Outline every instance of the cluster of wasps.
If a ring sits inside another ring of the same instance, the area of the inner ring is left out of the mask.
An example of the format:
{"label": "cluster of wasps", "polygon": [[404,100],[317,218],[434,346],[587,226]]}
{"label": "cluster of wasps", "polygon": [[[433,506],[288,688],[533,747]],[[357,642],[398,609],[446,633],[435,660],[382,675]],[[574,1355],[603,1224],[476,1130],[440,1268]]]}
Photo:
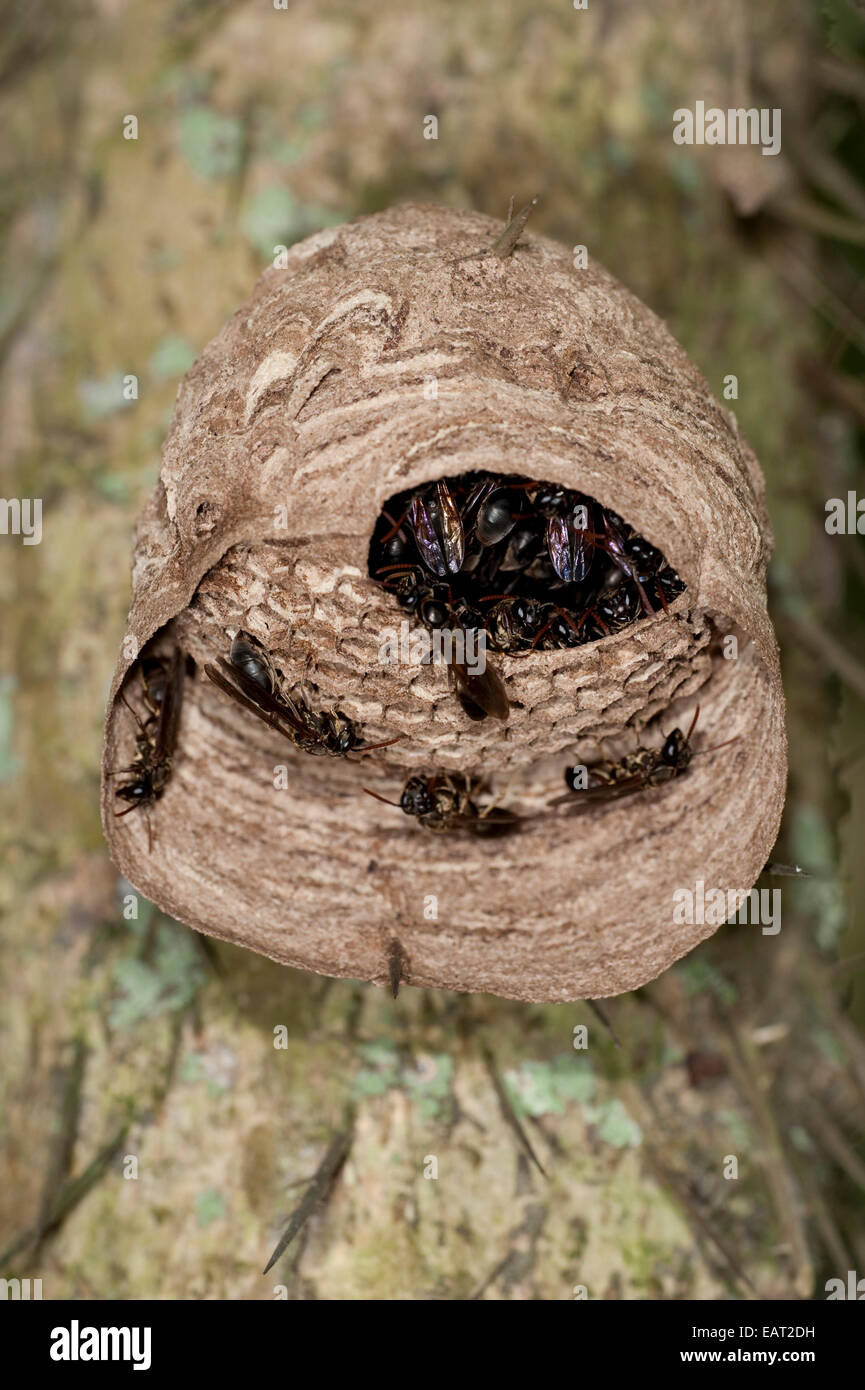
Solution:
{"label": "cluster of wasps", "polygon": [[[686,586],[661,552],[636,533],[620,516],[583,494],[563,486],[522,477],[473,472],[406,491],[392,498],[377,520],[370,548],[369,574],[407,614],[431,631],[450,629],[483,638],[484,648],[508,654],[574,647],[602,639],[660,611],[665,611]],[[464,663],[452,662],[451,677],[464,712],[472,719],[508,718],[508,702],[500,676],[489,661],[483,678],[470,675]]]}
{"label": "cluster of wasps", "polygon": [[[588,765],[578,764],[566,768],[564,778],[568,792],[549,801],[550,808],[566,807],[568,812],[578,812],[592,805],[608,802],[659,786],[683,775],[688,769],[695,754],[691,742],[699,714],[698,705],[686,735],[678,728],[674,728],[659,747],[641,745],[618,760],[603,759]],[[367,793],[415,818],[424,829],[438,833],[461,829],[482,837],[517,831],[538,816],[522,817],[491,800],[482,806],[483,782],[465,776],[462,782],[453,776],[440,774],[429,777],[413,776],[405,783],[399,802],[392,802],[367,788]],[[715,752],[727,743],[700,752]]]}
{"label": "cluster of wasps", "polygon": [[[603,637],[666,607],[685,587],[663,555],[600,503],[558,485],[487,474],[472,474],[437,482],[394,498],[377,522],[370,549],[370,576],[426,627],[482,631],[494,650],[511,653],[574,646]],[[204,666],[206,676],[227,697],[307,754],[346,757],[388,747],[399,739],[367,744],[356,724],[337,708],[315,710],[300,687],[290,689],[262,643],[242,630],[232,639],[228,655]],[[141,711],[120,695],[136,722],[135,755],[115,796],[127,804],[117,815],[150,808],[161,798],[171,777],[186,676],[194,674],[194,663],[176,647],[170,654],[144,657],[139,665]],[[397,802],[365,787],[367,794],[397,808],[432,834],[460,830],[488,837],[519,829],[527,820],[487,799],[481,779],[437,774],[408,777]],[[640,747],[618,761],[606,759],[565,769],[566,793],[549,804],[575,810],[653,787],[683,774],[689,767],[698,708],[687,735],[676,727],[658,747]],[[451,660],[450,673],[461,706],[470,719],[508,718],[509,708],[503,680],[490,661],[478,675],[463,662]]]}
{"label": "cluster of wasps", "polygon": [[[299,688],[286,692],[281,675],[267,652],[253,636],[241,630],[231,642],[228,659],[221,657],[204,667],[206,675],[224,693],[304,753],[342,757],[391,745],[397,738],[374,744],[364,743],[356,724],[338,709],[315,711]],[[136,756],[131,764],[114,775],[128,775],[131,779],[117,788],[116,797],[130,804],[115,814],[122,817],[138,807],[148,811],[163,795],[171,776],[179,726],[185,674],[194,674],[194,663],[176,647],[169,656],[146,655],[139,664],[140,694],[144,715],[132,706],[123,690],[120,697],[136,721]]]}

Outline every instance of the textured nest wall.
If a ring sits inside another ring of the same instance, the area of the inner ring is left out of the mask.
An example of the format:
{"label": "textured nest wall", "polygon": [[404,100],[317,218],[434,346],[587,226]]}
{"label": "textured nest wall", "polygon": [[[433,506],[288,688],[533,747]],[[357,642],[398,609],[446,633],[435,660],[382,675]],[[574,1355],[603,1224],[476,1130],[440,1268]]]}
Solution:
{"label": "textured nest wall", "polygon": [[303,680],[319,687],[322,705],[338,697],[341,708],[378,740],[400,733],[402,742],[387,751],[387,760],[401,769],[492,771],[523,768],[540,755],[560,754],[582,740],[613,739],[627,723],[637,727],[666,710],[674,698],[695,691],[708,677],[712,668],[711,645],[716,625],[705,616],[689,611],[685,594],[671,606],[671,616],[645,622],[583,651],[582,662],[564,650],[513,656],[489,655],[505,678],[512,709],[508,723],[470,723],[451,694],[443,667],[415,662],[401,664],[397,672],[379,659],[383,633],[398,636],[405,613],[366,576],[344,562],[344,545],[323,537],[299,545],[272,542],[234,549],[206,576],[190,606],[179,616],[175,631],[184,648],[202,664],[227,646],[222,635],[242,627],[261,639],[292,683]]}
{"label": "textured nest wall", "polygon": [[[385,981],[392,939],[400,940],[406,981],[536,1000],[601,996],[640,986],[715,929],[673,923],[674,887],[750,888],[774,844],[785,792],[786,751],[776,647],[765,607],[765,568],[771,546],[759,468],[734,422],[658,319],[595,263],[575,271],[568,249],[528,233],[506,260],[482,255],[503,228],[488,217],[409,205],[322,233],[291,249],[284,269],[271,269],[182,384],[157,486],[136,536],[129,634],[114,677],[106,727],[105,769],[129,763],[135,729],[118,696],[146,642],[177,640],[198,661],[199,677],[188,680],[174,777],[154,812],[152,853],[143,814],[116,820],[112,779],[103,781],[103,820],[113,855],[132,883],[188,924],[308,970]],[[509,722],[472,724],[463,716],[440,668],[379,662],[383,629],[398,629],[403,613],[367,576],[368,543],[380,508],[396,491],[471,468],[564,482],[614,509],[663,552],[689,586],[666,613],[585,647],[496,658],[513,705]],[[508,839],[424,835],[413,822],[362,794],[364,784],[395,798],[408,770],[482,772],[515,808],[534,814],[560,789],[564,763],[629,746],[653,718],[652,739],[688,717],[699,695],[697,749],[737,740],[667,786],[573,816],[539,815]],[[258,635],[290,682],[304,679],[321,706],[337,701],[372,740],[402,735],[400,742],[357,763],[305,756],[229,702],[199,674],[240,626]],[[723,634],[737,636],[737,660],[720,654]],[[273,786],[278,764],[289,768],[289,788]]]}

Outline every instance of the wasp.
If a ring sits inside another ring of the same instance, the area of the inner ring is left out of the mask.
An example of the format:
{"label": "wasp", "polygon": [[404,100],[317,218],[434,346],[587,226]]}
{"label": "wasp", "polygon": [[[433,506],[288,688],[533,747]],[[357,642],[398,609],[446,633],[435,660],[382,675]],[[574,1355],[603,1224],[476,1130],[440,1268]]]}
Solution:
{"label": "wasp", "polygon": [[520,823],[517,815],[491,802],[481,809],[477,799],[482,790],[482,783],[465,775],[462,784],[448,774],[438,774],[430,777],[412,776],[406,781],[398,802],[394,802],[367,788],[363,789],[367,794],[384,803],[400,810],[406,815],[415,818],[423,829],[433,833],[445,833],[463,831],[473,834],[494,836],[510,832]]}
{"label": "wasp", "polygon": [[608,510],[602,509],[603,534],[599,539],[599,544],[614,561],[617,566],[634,585],[645,613],[650,616],[654,615],[654,610],[649,600],[638,572],[638,564],[632,557],[628,549],[628,543],[625,533],[628,528],[618,515]]}
{"label": "wasp", "polygon": [[462,634],[464,657],[468,646],[469,635],[474,634],[476,652],[485,654],[483,662],[469,663],[456,657],[452,635],[446,657],[449,681],[464,712],[472,721],[479,722],[488,717],[507,720],[510,706],[502,677],[493,665],[485,659],[486,641],[485,618],[463,600],[455,600],[448,585],[429,585],[420,569],[411,567],[381,584],[395,581],[395,594],[398,604],[407,612],[414,614],[431,631],[446,631]]}
{"label": "wasp", "polygon": [[[140,669],[143,702],[147,713],[144,720],[121,691],[121,699],[135,719],[138,730],[135,741],[136,755],[132,763],[120,773],[130,774],[132,780],[117,788],[115,795],[129,805],[114,814],[121,818],[137,808],[149,809],[162,797],[172,773],[183,695],[183,657],[179,648],[175,648],[171,657],[149,657],[141,660]],[[148,816],[148,848],[152,852],[152,827]]]}
{"label": "wasp", "polygon": [[486,624],[493,647],[500,652],[514,652],[530,647],[547,620],[548,608],[537,600],[515,596],[505,596],[498,599],[486,615]]}
{"label": "wasp", "polygon": [[536,512],[547,520],[562,515],[567,508],[571,497],[570,490],[559,483],[529,483],[529,498]]}
{"label": "wasp", "polygon": [[218,657],[218,665],[206,664],[205,671],[210,680],[228,696],[288,740],[300,750],[311,754],[343,757],[353,752],[362,753],[389,746],[402,736],[372,744],[363,744],[356,725],[337,708],[327,711],[314,711],[299,690],[289,696],[282,690],[282,681],[269,656],[253,636],[241,630],[232,641],[228,660]]}
{"label": "wasp", "polygon": [[503,573],[520,575],[526,572],[538,559],[542,551],[546,532],[544,524],[536,518],[525,517],[519,520],[510,534],[507,548],[501,560],[498,568]]}
{"label": "wasp", "polygon": [[510,705],[502,677],[491,662],[486,662],[484,671],[475,673],[467,663],[452,659],[448,663],[449,679],[464,713],[476,723],[490,717],[506,721],[510,711]]}
{"label": "wasp", "polygon": [[530,483],[528,495],[536,513],[545,520],[545,535],[548,554],[554,573],[565,583],[582,583],[591,568],[595,552],[594,514],[591,500],[559,484],[543,483]]}
{"label": "wasp", "polygon": [[472,488],[462,512],[462,520],[465,529],[471,521],[471,534],[476,537],[482,547],[490,547],[500,544],[513,531],[523,506],[523,494],[519,485],[511,486],[504,478],[492,476],[484,478]]}
{"label": "wasp", "polygon": [[463,634],[463,657],[465,658],[471,637],[477,659],[471,663],[459,659],[455,653],[452,636],[450,649],[446,657],[449,681],[465,714],[476,723],[490,716],[505,721],[509,717],[510,706],[504,682],[499,672],[486,657],[487,634],[483,616],[462,600],[458,600],[448,605],[451,633]]}
{"label": "wasp", "polygon": [[584,625],[590,611],[586,608],[580,618],[570,615],[567,610],[553,603],[543,603],[535,599],[526,599],[515,596],[505,596],[497,601],[486,617],[487,627],[495,650],[511,653],[530,651],[540,648],[545,650],[576,646],[591,640],[590,629]]}
{"label": "wasp", "polygon": [[626,543],[626,549],[633,568],[634,576],[647,590],[653,587],[665,612],[669,602],[685,590],[685,585],[678,574],[669,564],[661,552],[641,537],[632,534]]}
{"label": "wasp", "polygon": [[[447,627],[450,623],[452,612],[452,593],[447,583],[430,584],[417,566],[404,567],[394,567],[390,573],[395,586],[396,601],[404,611],[415,616],[430,630]],[[388,584],[389,580],[379,581]]]}
{"label": "wasp", "polygon": [[548,803],[553,806],[565,805],[574,810],[589,804],[609,801],[657,786],[686,774],[694,756],[717,751],[737,740],[733,739],[697,754],[692,750],[691,741],[700,711],[698,705],[686,735],[677,727],[668,734],[660,747],[641,747],[617,761],[603,760],[587,767],[580,765],[570,766],[565,770],[564,779],[570,791]]}
{"label": "wasp", "polygon": [[603,588],[597,596],[592,612],[604,632],[617,632],[633,623],[640,616],[641,602],[636,586],[629,580],[620,575],[620,582]]}

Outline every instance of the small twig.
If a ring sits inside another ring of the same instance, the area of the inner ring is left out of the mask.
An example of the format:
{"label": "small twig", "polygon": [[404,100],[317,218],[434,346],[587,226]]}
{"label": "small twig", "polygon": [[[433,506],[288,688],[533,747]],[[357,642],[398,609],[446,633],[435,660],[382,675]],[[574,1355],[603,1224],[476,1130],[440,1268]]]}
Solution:
{"label": "small twig", "polygon": [[794,247],[788,246],[776,252],[772,259],[779,274],[813,311],[821,315],[841,337],[842,343],[852,342],[865,352],[865,324],[834,291],[823,282],[819,275]]}
{"label": "small twig", "polygon": [[194,936],[195,941],[207,967],[217,978],[224,980],[226,973],[212,940],[203,934],[196,932]]}
{"label": "small twig", "polygon": [[753,1046],[739,1033],[733,1020],[720,1008],[718,1012],[725,1029],[720,1041],[733,1077],[743,1094],[759,1128],[763,1141],[762,1165],[766,1182],[779,1224],[784,1232],[791,1257],[794,1287],[798,1298],[807,1298],[813,1283],[813,1266],[796,1191],[795,1179],[787,1162],[781,1135],[772,1107],[760,1060]]}
{"label": "small twig", "polygon": [[81,1110],[87,1050],[84,1040],[81,1036],[74,1039],[72,1060],[62,1073],[60,1115],[45,1179],[37,1223],[40,1232],[45,1229],[50,1221],[57,1194],[70,1176]]}
{"label": "small twig", "polygon": [[[835,997],[834,989],[830,987],[821,972],[815,972],[809,978],[806,987],[811,995],[817,999],[821,1008],[826,1014],[835,1034],[847,1055],[851,1075],[865,1103],[865,1042],[859,1030],[846,1013],[841,1010]],[[830,974],[846,967],[855,968],[865,960],[865,952],[834,963],[829,968]]]}
{"label": "small twig", "polygon": [[405,977],[405,968],[407,961],[405,952],[399,940],[395,937],[390,941],[388,949],[388,974],[394,1000],[398,997],[400,984]]}
{"label": "small twig", "polygon": [[67,1216],[101,1179],[124,1142],[128,1131],[128,1126],[123,1126],[77,1178],[71,1179],[65,1184],[54,1201],[46,1218],[22,1233],[0,1255],[0,1267],[6,1265],[9,1259],[21,1251],[35,1245],[40,1245],[50,1235],[54,1234]]}
{"label": "small twig", "polygon": [[[853,1259],[846,1247],[844,1240],[828,1206],[823,1198],[818,1185],[810,1172],[807,1162],[799,1161],[796,1165],[797,1177],[807,1199],[809,1211],[813,1213],[816,1226],[825,1247],[832,1259],[835,1268],[846,1270],[852,1266]],[[815,1136],[810,1135],[813,1145],[818,1148]]]}
{"label": "small twig", "polygon": [[650,1145],[646,1145],[644,1150],[648,1164],[658,1182],[667,1192],[674,1202],[682,1208],[688,1220],[706,1245],[713,1247],[722,1258],[732,1278],[755,1299],[759,1298],[758,1292],[743,1268],[732,1248],[703,1213],[692,1194],[672,1169],[667,1168],[660,1156]]}
{"label": "small twig", "polygon": [[[657,1146],[647,1138],[643,1146],[646,1162],[655,1179],[682,1211],[708,1262],[707,1250],[711,1248],[723,1260],[723,1272],[733,1290],[743,1290],[756,1300],[759,1294],[744,1269],[735,1251],[718,1231],[716,1223],[711,1222],[702,1209],[697,1196],[685,1179],[668,1164],[666,1154],[659,1141]],[[635,1116],[645,1135],[661,1132],[654,1106],[649,1103],[636,1082],[628,1082],[620,1087],[621,1100]],[[654,1002],[662,1017],[668,1022],[665,1010]]]}
{"label": "small twig", "polygon": [[510,216],[504,230],[490,249],[488,254],[503,259],[508,258],[513,252],[529,218],[539,199],[537,195],[514,217]]}
{"label": "small twig", "polygon": [[865,1192],[865,1164],[850,1144],[840,1127],[818,1099],[812,1098],[808,1107],[813,1118],[812,1134],[819,1137],[820,1143],[856,1186]]}
{"label": "small twig", "polygon": [[817,656],[852,690],[861,698],[865,700],[865,666],[816,621],[804,613],[787,608],[782,617],[793,627],[804,645]]}
{"label": "small twig", "polygon": [[823,86],[829,90],[851,96],[861,102],[865,102],[865,67],[860,63],[840,59],[830,56],[825,56],[816,63],[816,73]]}
{"label": "small twig", "polygon": [[607,1031],[608,1031],[616,1047],[621,1048],[622,1044],[609,1018],[599,1004],[594,999],[586,999],[585,1001],[589,1006]]}
{"label": "small twig", "polygon": [[[509,1286],[527,1278],[536,1263],[538,1242],[548,1214],[548,1207],[544,1204],[534,1203],[527,1207],[523,1222],[509,1233],[511,1245],[506,1254],[468,1297],[469,1301],[479,1301],[487,1290],[504,1275],[508,1276],[506,1282]],[[525,1247],[520,1249],[520,1242]]]}
{"label": "small twig", "polygon": [[827,239],[858,246],[865,245],[865,229],[861,222],[824,208],[818,203],[802,198],[788,198],[774,206],[773,211],[778,218],[790,224],[803,227]]}
{"label": "small twig", "polygon": [[830,400],[856,417],[860,422],[865,423],[865,390],[860,383],[853,378],[835,371],[828,363],[815,354],[803,353],[797,358],[797,369],[800,381],[803,386],[814,390],[822,397]]}
{"label": "small twig", "polygon": [[321,1202],[326,1199],[350,1149],[353,1137],[353,1117],[350,1116],[346,1127],[333,1138],[305,1194],[291,1215],[285,1230],[263,1272],[265,1276],[281,1257],[289,1245]]}
{"label": "small twig", "polygon": [[484,1047],[483,1052],[484,1061],[493,1084],[503,1117],[516,1136],[525,1153],[546,1179],[548,1176],[535,1151],[514,1109],[490,1051]]}

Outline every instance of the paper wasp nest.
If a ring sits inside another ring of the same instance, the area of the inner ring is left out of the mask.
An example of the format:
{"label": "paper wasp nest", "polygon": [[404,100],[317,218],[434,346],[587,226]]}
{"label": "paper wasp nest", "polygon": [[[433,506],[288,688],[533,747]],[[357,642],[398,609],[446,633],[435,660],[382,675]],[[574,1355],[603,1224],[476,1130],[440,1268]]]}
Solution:
{"label": "paper wasp nest", "polygon": [[[569,249],[526,231],[510,257],[485,256],[503,227],[487,217],[431,206],[404,206],[320,233],[291,249],[285,268],[272,268],[182,382],[157,488],[137,529],[128,635],[113,681],[106,728],[102,817],[113,858],[135,887],[181,921],[299,968],[385,983],[397,940],[405,982],[533,1000],[599,997],[639,987],[695,946],[718,922],[675,923],[674,890],[750,889],[775,842],[786,787],[786,740],[776,647],[765,604],[765,570],[771,544],[759,465],[728,414],[660,321],[595,262],[575,270]],[[588,646],[494,657],[512,702],[509,721],[468,721],[439,667],[380,661],[381,640],[406,616],[368,574],[370,537],[387,499],[421,483],[476,470],[562,482],[610,508],[661,550],[688,586],[666,611]],[[392,746],[352,759],[309,756],[229,701],[203,674],[241,628],[260,640],[288,682],[303,681],[319,708],[340,704],[371,743],[401,736]],[[118,819],[116,770],[134,757],[136,725],[120,694],[136,704],[138,654],[147,646],[191,655],[171,777],[155,806]],[[546,811],[568,764],[654,742],[689,715],[700,704],[695,750],[735,740],[664,786],[569,815]],[[426,833],[414,821],[362,793],[365,785],[396,801],[410,772],[478,774],[526,819],[519,833],[498,838]]]}

